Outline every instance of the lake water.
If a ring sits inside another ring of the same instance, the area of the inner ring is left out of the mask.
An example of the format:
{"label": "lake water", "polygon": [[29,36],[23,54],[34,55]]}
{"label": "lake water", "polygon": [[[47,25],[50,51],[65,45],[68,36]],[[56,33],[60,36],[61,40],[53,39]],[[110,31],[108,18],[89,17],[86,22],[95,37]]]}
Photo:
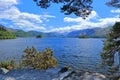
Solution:
{"label": "lake water", "polygon": [[81,39],[77,38],[19,38],[15,39],[5,40],[0,40],[0,58],[1,60],[6,59],[12,58],[14,57],[19,60],[20,59],[22,54],[23,54],[23,51],[27,46],[30,47],[34,46],[35,47],[39,50],[42,51],[46,48],[49,47],[54,50],[54,56],[58,59],[59,65],[58,67],[62,67],[66,65],[69,65],[73,68],[71,69],[85,70],[89,70],[94,71],[99,70],[100,54],[101,50],[102,51],[103,44],[102,40],[104,39],[96,38]]}
{"label": "lake water", "polygon": [[2,60],[5,59],[11,58],[15,57],[16,59],[20,59],[22,54],[23,54],[23,50],[28,46],[28,47],[32,47],[33,46],[39,50],[42,51],[46,48],[49,47],[54,50],[54,54],[55,56],[59,61],[59,66],[70,65],[75,68],[78,69],[83,68],[81,69],[87,68],[91,68],[95,66],[99,63],[100,57],[100,55],[99,55],[102,50],[103,45],[102,40],[102,39],[89,38],[87,39],[71,38],[37,38],[39,39],[35,38],[19,38],[15,39],[5,40],[0,40],[0,55]]}

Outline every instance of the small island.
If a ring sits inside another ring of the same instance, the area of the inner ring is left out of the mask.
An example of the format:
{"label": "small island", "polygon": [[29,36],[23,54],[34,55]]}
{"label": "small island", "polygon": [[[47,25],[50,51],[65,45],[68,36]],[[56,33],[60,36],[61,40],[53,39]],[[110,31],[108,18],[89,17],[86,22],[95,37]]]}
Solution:
{"label": "small island", "polygon": [[36,38],[42,38],[42,36],[41,35],[37,35]]}
{"label": "small island", "polygon": [[87,38],[89,37],[85,35],[81,35],[77,38]]}

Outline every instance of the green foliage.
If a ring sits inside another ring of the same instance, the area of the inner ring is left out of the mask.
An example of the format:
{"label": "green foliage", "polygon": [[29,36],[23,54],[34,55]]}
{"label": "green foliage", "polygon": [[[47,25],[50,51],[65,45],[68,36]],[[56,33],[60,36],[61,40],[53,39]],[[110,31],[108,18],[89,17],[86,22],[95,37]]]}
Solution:
{"label": "green foliage", "polygon": [[17,37],[11,33],[12,32],[4,31],[0,31],[0,39],[13,39]]}
{"label": "green foliage", "polygon": [[15,37],[37,37],[35,36],[39,35],[43,36],[44,34],[45,33],[34,31],[30,31],[26,32],[21,30],[16,30],[16,31],[12,33],[15,35],[17,36]]}
{"label": "green foliage", "polygon": [[116,22],[114,26],[112,28],[109,34],[108,33],[107,38],[108,39],[104,40],[104,44],[103,51],[101,54],[101,56],[105,65],[112,66],[114,65],[115,61],[114,62],[115,54],[118,54],[119,62],[118,66],[120,66],[120,22]]}
{"label": "green foliage", "polygon": [[23,30],[19,30],[13,33],[18,37],[31,37],[32,35],[30,33],[22,31]]}
{"label": "green foliage", "polygon": [[49,68],[53,68],[57,66],[58,63],[56,58],[54,58],[53,54],[54,54],[53,50],[49,49],[51,48],[47,48],[42,52],[38,52],[34,47],[30,48],[27,47],[24,51],[25,53],[26,54],[22,55],[22,60],[19,61],[19,63],[15,61],[15,59],[1,61],[0,64],[0,68],[5,68],[9,70],[15,69],[18,68],[16,69],[20,69],[24,67],[30,68],[28,67],[35,69],[41,69],[45,70]]}
{"label": "green foliage", "polygon": [[0,39],[12,39],[16,38],[16,36],[10,32],[5,29],[5,27],[1,26],[0,27]]}
{"label": "green foliage", "polygon": [[36,38],[42,38],[42,36],[41,35],[37,35]]}
{"label": "green foliage", "polygon": [[42,8],[48,8],[49,7],[51,3],[63,3],[63,6],[61,8],[61,12],[66,13],[64,14],[69,15],[73,13],[74,14],[77,16],[79,16],[83,18],[84,20],[87,16],[88,18],[88,15],[91,13],[92,9],[92,5],[91,7],[92,3],[92,0],[32,0],[36,2],[36,4]]}
{"label": "green foliage", "polygon": [[34,47],[30,48],[27,47],[24,51],[25,53],[23,56],[22,64],[26,67],[30,67],[34,69],[44,69],[53,68],[57,66],[57,58],[56,60],[53,56],[54,53],[53,50],[49,49],[51,48],[47,48],[42,52],[38,52]]}
{"label": "green foliage", "polygon": [[85,35],[81,35],[81,36],[78,37],[80,38],[89,38]]}
{"label": "green foliage", "polygon": [[5,68],[9,70],[12,70],[15,66],[15,60],[13,58],[12,60],[8,60],[10,61],[6,60],[0,62],[0,66],[1,68]]}
{"label": "green foliage", "polygon": [[112,0],[108,2],[107,1],[106,5],[118,8],[120,8],[120,0]]}

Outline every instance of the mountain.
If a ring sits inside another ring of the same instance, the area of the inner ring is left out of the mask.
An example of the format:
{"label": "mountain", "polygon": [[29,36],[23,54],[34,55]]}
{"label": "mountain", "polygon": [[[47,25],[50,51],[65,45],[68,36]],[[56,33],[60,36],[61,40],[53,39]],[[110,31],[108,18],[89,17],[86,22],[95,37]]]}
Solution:
{"label": "mountain", "polygon": [[83,30],[79,30],[73,31],[67,34],[69,35],[66,36],[73,37],[78,37],[82,35],[92,36],[91,35],[96,32],[95,31],[94,29],[85,29]]}
{"label": "mountain", "polygon": [[18,30],[10,29],[8,29],[18,37],[36,37],[37,35],[41,35],[43,37],[79,37],[84,35],[88,37],[105,37],[108,32],[109,34],[109,32],[111,28],[112,27],[107,27],[105,28],[96,28],[88,29],[78,30],[72,31],[68,33],[64,33],[54,32],[49,32],[47,33],[34,31],[30,31],[26,32],[22,30]]}
{"label": "mountain", "polygon": [[20,30],[15,31],[17,32],[12,32],[18,37],[32,37],[30,36],[32,35],[27,32]]}
{"label": "mountain", "polygon": [[2,25],[0,25],[0,39],[13,39],[17,37],[13,34],[13,33],[9,31]]}
{"label": "mountain", "polygon": [[45,33],[34,31],[28,31],[28,32],[18,29],[6,28],[9,32],[11,32],[15,35],[17,36],[15,37],[36,37],[38,35],[43,35]]}
{"label": "mountain", "polygon": [[55,32],[50,32],[46,33],[44,32],[30,31],[27,32],[22,30],[9,28],[6,28],[7,31],[11,32],[17,37],[35,37],[39,35],[41,35],[43,37],[78,37],[82,36],[91,37],[105,37],[108,32],[109,34],[109,32],[111,28],[112,27],[107,27],[105,28],[94,28],[88,29],[78,30],[72,31],[68,33],[68,32],[63,33]]}
{"label": "mountain", "polygon": [[108,27],[104,28],[98,28],[86,29],[73,31],[67,34],[69,35],[66,36],[71,37],[77,37],[85,35],[85,36],[90,37],[105,37],[106,35],[107,34],[108,34],[111,28],[112,27]]}
{"label": "mountain", "polygon": [[22,30],[14,29],[9,28],[7,29],[18,37],[35,37],[39,35],[41,35],[43,37],[58,37],[62,36],[62,34],[55,32],[44,33],[44,32],[30,31],[26,32]]}
{"label": "mountain", "polygon": [[50,33],[45,33],[45,37],[64,37],[66,36],[62,33],[56,32],[48,32]]}
{"label": "mountain", "polygon": [[113,27],[107,27],[105,28],[100,28],[96,29],[95,33],[91,36],[93,37],[106,37],[106,35],[111,31],[109,30]]}

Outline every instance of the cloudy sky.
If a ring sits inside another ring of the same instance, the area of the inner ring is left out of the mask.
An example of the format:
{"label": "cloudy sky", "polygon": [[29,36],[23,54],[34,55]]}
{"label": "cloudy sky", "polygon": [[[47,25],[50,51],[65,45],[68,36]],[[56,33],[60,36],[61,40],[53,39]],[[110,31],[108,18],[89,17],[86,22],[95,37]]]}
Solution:
{"label": "cloudy sky", "polygon": [[93,10],[92,12],[86,20],[84,20],[80,17],[77,17],[73,15],[64,15],[64,14],[60,12],[60,6],[62,5],[52,4],[50,8],[46,9],[42,9],[37,6],[36,5],[33,1],[34,0],[0,0],[0,24],[1,24],[9,28],[20,29],[25,30],[23,31],[28,31],[33,30],[41,32],[52,32],[50,31],[59,32],[71,32],[69,31],[84,29],[98,27],[105,27],[112,26],[116,21],[120,21],[119,17],[120,9],[109,7],[105,5],[105,2],[108,0],[93,0]]}

